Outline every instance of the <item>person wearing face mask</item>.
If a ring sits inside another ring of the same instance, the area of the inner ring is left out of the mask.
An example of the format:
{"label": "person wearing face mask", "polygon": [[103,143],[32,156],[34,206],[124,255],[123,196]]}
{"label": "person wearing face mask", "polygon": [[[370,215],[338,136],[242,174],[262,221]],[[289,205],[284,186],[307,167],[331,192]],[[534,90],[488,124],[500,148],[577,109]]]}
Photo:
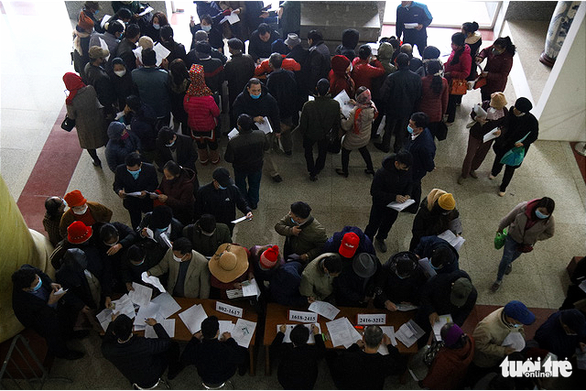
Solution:
{"label": "person wearing face mask", "polygon": [[133,51],[137,48],[137,43],[140,37],[140,27],[136,24],[131,24],[126,27],[124,34],[124,38],[120,42],[114,54],[117,58],[121,58],[124,62],[125,67],[128,75],[136,68],[136,57]]}
{"label": "person wearing face mask", "polygon": [[545,349],[561,358],[567,357],[569,360],[576,352],[577,348],[582,352],[586,352],[585,336],[586,338],[586,320],[584,314],[580,311],[576,309],[569,309],[556,312],[549,317],[539,328],[535,333],[534,340],[538,343],[540,348]]}
{"label": "person wearing face mask", "polygon": [[99,203],[87,200],[79,190],[74,190],[64,195],[64,200],[69,208],[63,215],[60,220],[59,229],[62,238],[67,238],[67,228],[75,221],[81,221],[88,226],[92,226],[97,223],[106,223],[110,222],[113,211]]}
{"label": "person wearing face mask", "polygon": [[173,247],[169,249],[159,264],[149,269],[148,274],[154,276],[159,276],[169,272],[166,288],[167,292],[173,296],[180,297],[208,299],[210,294],[210,276],[208,268],[208,261],[204,256],[192,249],[193,248],[188,238],[179,238],[173,242]]}
{"label": "person wearing face mask", "polygon": [[46,211],[43,220],[43,226],[48,235],[49,241],[53,244],[54,248],[62,239],[59,229],[61,219],[64,213],[65,207],[67,206],[65,202],[61,197],[54,196],[48,197],[45,201],[45,207]]}
{"label": "person wearing face mask", "polygon": [[514,56],[517,48],[512,43],[509,36],[496,39],[492,45],[482,50],[475,59],[476,63],[481,64],[486,58],[487,62],[481,75],[486,78],[486,84],[481,88],[482,100],[489,100],[492,93],[505,90],[508,76],[512,68]]}
{"label": "person wearing face mask", "polygon": [[154,204],[146,192],[154,192],[158,185],[157,173],[153,165],[142,162],[140,154],[135,151],[126,157],[125,163],[120,165],[116,168],[113,186],[113,190],[123,201],[123,205],[129,212],[131,223],[131,227],[137,227],[141,221],[142,213],[146,213],[151,211]]}
{"label": "person wearing face mask", "polygon": [[176,133],[169,127],[163,127],[158,131],[158,135],[156,139],[156,150],[158,159],[156,161],[160,171],[162,171],[165,164],[170,160],[174,161],[180,166],[191,169],[197,174],[195,163],[198,157],[193,139],[191,137]]}
{"label": "person wearing face mask", "polygon": [[196,38],[196,33],[201,30],[206,31],[210,45],[214,48],[222,52],[223,50],[223,46],[222,29],[219,23],[225,16],[230,14],[230,10],[225,10],[217,14],[213,17],[207,14],[201,16],[199,25],[194,23],[193,17],[190,21],[190,29],[192,37],[191,49],[194,49],[198,41]]}
{"label": "person wearing face mask", "polygon": [[440,189],[434,188],[421,202],[420,207],[413,222],[412,231],[413,236],[410,243],[410,251],[413,251],[418,245],[422,237],[433,235],[439,235],[447,230],[451,230],[456,236],[462,233],[461,223],[459,217],[459,213],[456,207],[456,202],[452,194]]}
{"label": "person wearing face mask", "polygon": [[111,53],[107,49],[103,49],[99,46],[91,46],[89,50],[90,62],[85,67],[84,71],[87,84],[93,86],[96,92],[100,104],[104,106],[103,111],[106,119],[112,120],[116,112],[114,105],[117,104],[117,98],[112,81],[109,76],[104,67]]}
{"label": "person wearing face mask", "polygon": [[[506,189],[510,182],[516,169],[519,168],[527,154],[530,145],[537,140],[539,133],[539,124],[534,115],[529,112],[532,108],[532,103],[526,98],[522,97],[517,99],[514,106],[510,108],[502,128],[502,135],[498,137],[493,145],[493,149],[495,152],[495,159],[489,177],[492,181],[499,174],[504,164],[506,166],[504,174],[499,190],[499,196],[504,197],[506,194]],[[520,161],[517,159],[510,160],[505,159],[507,154],[520,156]]]}
{"label": "person wearing face mask", "polygon": [[113,275],[114,287],[115,292],[124,292],[124,282],[122,276],[122,265],[129,247],[138,240],[138,235],[131,228],[124,224],[119,222],[113,222],[101,226],[99,230],[99,236],[100,240],[98,247],[100,253],[105,261],[110,263],[110,267]]}
{"label": "person wearing face mask", "polygon": [[204,214],[193,224],[187,225],[183,230],[183,236],[190,239],[194,250],[207,257],[211,257],[215,252],[219,245],[223,243],[231,243],[232,239],[229,227],[226,224],[217,222],[214,216],[210,214]]}
{"label": "person wearing face mask", "polygon": [[160,35],[160,31],[163,26],[170,25],[166,16],[163,12],[155,12],[152,17],[149,23],[144,24],[141,27],[141,35],[145,35],[151,38],[155,42],[161,42]]}
{"label": "person wearing face mask", "polygon": [[401,304],[409,304],[418,305],[420,301],[420,295],[421,289],[426,281],[425,276],[417,261],[416,255],[412,252],[404,251],[391,256],[383,266],[381,272],[377,274],[376,278],[374,291],[375,295],[374,300],[374,304],[376,308],[384,308],[390,311],[398,311],[397,306]]}
{"label": "person wearing face mask", "polygon": [[135,152],[139,153],[142,148],[140,140],[132,131],[127,129],[123,123],[116,121],[112,121],[108,128],[108,134],[109,140],[106,146],[105,153],[108,166],[112,172],[115,172],[117,167],[122,164],[124,164],[125,158],[131,153]]}
{"label": "person wearing face mask", "polygon": [[183,226],[180,221],[173,217],[172,209],[169,206],[163,205],[155,206],[152,212],[146,213],[136,231],[139,233],[140,237],[148,241],[157,243],[159,247],[165,251],[169,248],[171,243],[182,236]]}
{"label": "person wearing face mask", "polygon": [[203,214],[211,214],[215,217],[216,221],[227,225],[232,233],[234,226],[232,221],[236,219],[236,207],[249,219],[253,218],[252,209],[249,207],[248,202],[231,180],[229,171],[226,168],[220,167],[215,169],[212,175],[213,181],[199,188],[196,198],[196,218],[200,218]]}
{"label": "person wearing face mask", "polygon": [[299,289],[300,294],[307,298],[307,302],[311,303],[315,301],[327,301],[332,302],[334,299],[334,290],[333,281],[342,272],[342,259],[340,255],[335,253],[324,253],[313,260],[306,266],[302,273]]}
{"label": "person wearing face mask", "polygon": [[[95,46],[101,46],[101,41],[105,42],[107,46],[107,50],[111,53],[116,53],[117,48],[124,33],[125,28],[124,24],[120,21],[111,21],[107,26],[107,30],[104,34],[96,33],[92,34],[89,43],[90,47]],[[112,57],[108,57],[108,61],[106,67],[107,71],[111,69],[111,63]]]}
{"label": "person wearing face mask", "polygon": [[469,370],[476,374],[475,379],[479,378],[488,373],[493,371],[500,372],[499,364],[503,361],[505,357],[515,352],[517,350],[510,346],[502,346],[504,340],[511,333],[515,332],[520,333],[523,338],[525,338],[525,331],[523,326],[533,324],[535,320],[535,315],[520,301],[514,300],[509,302],[503,307],[492,312],[479,322],[473,332],[473,337],[475,341],[475,351],[473,360],[473,364]]}
{"label": "person wearing face mask", "polygon": [[158,194],[151,195],[152,199],[156,200],[156,202],[168,206],[172,209],[173,213],[182,224],[186,225],[193,221],[193,212],[195,199],[194,196],[195,193],[194,188],[199,188],[197,176],[193,170],[182,167],[170,159],[165,165],[163,169],[163,177],[157,191]]}
{"label": "person wearing face mask", "polygon": [[[151,252],[147,250],[147,246],[143,244],[134,244],[128,248],[122,261],[121,268],[121,278],[128,292],[133,291],[134,289],[132,284],[135,283],[143,285],[145,284],[142,280],[142,273],[147,271],[158,264],[161,260],[161,257],[156,256]],[[167,284],[165,276],[161,276],[160,280],[163,285]]]}
{"label": "person wearing face mask", "polygon": [[413,163],[413,159],[411,153],[403,149],[396,154],[391,154],[383,159],[382,166],[375,174],[371,185],[370,192],[372,199],[372,205],[370,213],[369,220],[364,232],[381,252],[387,252],[387,247],[385,241],[389,232],[398,216],[399,212],[386,206],[392,202],[397,202],[402,203],[411,198],[412,188],[412,179],[410,169]]}
{"label": "person wearing face mask", "polygon": [[112,68],[109,72],[110,79],[112,82],[117,99],[115,105],[117,111],[123,111],[126,105],[126,97],[132,94],[132,80],[131,73],[127,71],[125,63],[123,59],[119,57],[117,57],[112,60]]}
{"label": "person wearing face mask", "polygon": [[460,94],[452,94],[451,91],[452,83],[458,80],[464,80],[469,76],[471,68],[472,60],[470,53],[470,47],[465,42],[466,37],[464,33],[459,32],[453,34],[451,38],[451,45],[452,51],[449,58],[444,65],[444,75],[450,84],[450,92],[447,110],[447,116],[446,123],[448,126],[454,123],[458,101],[462,100]]}
{"label": "person wearing face mask", "polygon": [[546,240],[554,236],[555,224],[552,214],[555,208],[555,204],[554,200],[548,197],[543,198],[526,201],[520,203],[500,221],[498,228],[497,233],[503,233],[504,228],[508,228],[506,239],[503,250],[503,254],[498,269],[497,278],[491,287],[491,291],[495,292],[500,289],[504,275],[512,272],[512,262],[515,260],[523,253],[531,252],[536,242]]}
{"label": "person wearing face mask", "polygon": [[413,251],[419,259],[428,258],[432,268],[436,274],[448,274],[453,272],[459,270],[459,252],[445,240],[434,235],[422,237],[417,246]]}
{"label": "person wearing face mask", "polygon": [[83,302],[72,293],[60,291],[61,285],[55,283],[44,273],[38,268],[25,264],[13,273],[11,279],[13,284],[12,297],[12,307],[17,318],[25,327],[30,327],[46,340],[49,352],[56,357],[71,360],[79,359],[84,356],[83,352],[69,349],[66,341],[72,337],[81,337],[88,332],[73,332],[73,327],[80,311],[84,308]]}

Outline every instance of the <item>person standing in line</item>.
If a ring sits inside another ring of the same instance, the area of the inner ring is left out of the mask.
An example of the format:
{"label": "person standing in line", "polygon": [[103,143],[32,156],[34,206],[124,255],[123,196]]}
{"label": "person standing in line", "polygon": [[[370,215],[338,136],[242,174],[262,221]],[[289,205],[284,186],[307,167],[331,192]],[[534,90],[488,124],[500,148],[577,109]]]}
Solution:
{"label": "person standing in line", "polygon": [[403,42],[408,43],[414,46],[416,45],[421,56],[427,44],[427,34],[426,29],[431,23],[433,18],[426,5],[422,3],[410,1],[401,1],[401,4],[397,7],[396,16],[396,36],[399,40],[403,34]]}
{"label": "person standing in line", "polygon": [[491,46],[482,50],[475,59],[477,64],[481,64],[486,58],[487,62],[481,75],[486,78],[486,84],[481,88],[482,100],[488,100],[493,92],[504,91],[507,83],[507,79],[513,64],[513,58],[517,49],[509,37],[499,37]]}
{"label": "person standing in line", "polygon": [[[244,46],[243,42],[237,38],[232,38],[228,40],[228,49],[232,57],[226,63],[224,67],[224,71],[228,86],[229,111],[232,112],[233,104],[236,98],[244,89],[248,81],[254,76],[255,66],[255,62],[249,54],[243,54]],[[231,116],[230,128],[235,128],[237,119]]]}
{"label": "person standing in line", "polygon": [[440,60],[430,60],[422,65],[426,70],[426,76],[422,76],[422,95],[419,104],[419,111],[423,112],[428,115],[429,119],[428,127],[432,135],[439,140],[444,140],[448,133],[440,134],[440,129],[446,126],[440,123],[443,121],[443,116],[447,110],[449,95],[449,85],[446,79],[441,76],[442,66]]}
{"label": "person standing in line", "polygon": [[472,59],[470,55],[470,48],[465,42],[466,37],[463,33],[459,32],[452,35],[451,40],[451,45],[452,51],[449,58],[444,65],[444,75],[450,85],[450,93],[448,103],[446,125],[452,125],[455,119],[457,102],[461,100],[461,96],[452,93],[451,89],[455,80],[464,80],[469,76],[471,67]]}

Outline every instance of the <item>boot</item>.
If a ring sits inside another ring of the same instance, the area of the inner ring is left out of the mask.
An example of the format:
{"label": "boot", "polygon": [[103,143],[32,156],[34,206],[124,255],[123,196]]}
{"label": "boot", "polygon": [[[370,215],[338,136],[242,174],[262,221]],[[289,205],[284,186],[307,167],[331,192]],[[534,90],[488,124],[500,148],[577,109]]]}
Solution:
{"label": "boot", "polygon": [[199,159],[200,163],[203,165],[207,165],[207,164],[209,160],[208,152],[207,148],[202,148],[204,149],[198,149]]}
{"label": "boot", "polygon": [[210,158],[212,164],[218,164],[220,161],[220,155],[218,151],[219,150],[210,150],[209,154],[209,158]]}

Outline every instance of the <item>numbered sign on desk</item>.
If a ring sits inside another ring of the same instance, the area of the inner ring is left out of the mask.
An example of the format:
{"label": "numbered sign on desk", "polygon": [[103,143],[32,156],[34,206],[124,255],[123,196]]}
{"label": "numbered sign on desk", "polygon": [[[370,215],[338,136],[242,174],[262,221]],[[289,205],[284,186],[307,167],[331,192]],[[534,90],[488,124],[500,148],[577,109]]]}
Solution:
{"label": "numbered sign on desk", "polygon": [[357,324],[366,326],[367,325],[385,325],[386,323],[386,314],[382,313],[380,314],[357,314]]}
{"label": "numbered sign on desk", "polygon": [[216,304],[216,311],[223,313],[240,318],[242,318],[243,314],[243,309],[238,307],[233,306],[217,301]]}
{"label": "numbered sign on desk", "polygon": [[289,313],[289,320],[292,321],[307,323],[317,323],[317,320],[318,314],[313,312],[300,311],[290,310]]}

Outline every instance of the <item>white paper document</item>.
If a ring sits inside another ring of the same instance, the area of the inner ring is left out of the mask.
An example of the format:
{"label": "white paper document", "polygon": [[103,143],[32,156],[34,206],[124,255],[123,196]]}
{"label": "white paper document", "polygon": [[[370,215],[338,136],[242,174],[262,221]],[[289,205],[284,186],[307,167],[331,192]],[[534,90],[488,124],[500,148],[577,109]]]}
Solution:
{"label": "white paper document", "polygon": [[585,293],[586,291],[586,280],[582,281],[579,285],[579,288],[582,289]]}
{"label": "white paper document", "polygon": [[159,312],[165,319],[169,317],[181,309],[181,307],[169,293],[165,292],[155,297],[151,302],[159,305],[160,307]]}
{"label": "white paper document", "polygon": [[491,131],[487,133],[483,136],[483,143],[485,143],[496,138],[497,137],[496,133],[501,129],[498,128],[496,128]]}
{"label": "white paper document", "polygon": [[437,275],[437,273],[434,268],[433,268],[430,260],[426,257],[421,259],[418,262],[424,273],[427,277],[429,279],[436,275]]}
{"label": "white paper document", "polygon": [[165,59],[171,53],[168,49],[158,42],[153,48],[156,54],[156,66],[160,66],[164,58]]}
{"label": "white paper document", "polygon": [[249,321],[241,318],[239,318],[236,323],[231,334],[232,336],[239,346],[246,348],[248,348],[253,337],[256,326],[256,322]]}
{"label": "white paper document", "polygon": [[96,315],[96,317],[101,326],[104,331],[105,333],[107,329],[107,328],[111,321],[113,312],[111,309],[106,308]]}
{"label": "white paper document", "polygon": [[113,307],[114,305],[113,311],[114,313],[123,314],[127,316],[131,319],[136,316],[134,305],[130,298],[128,294],[124,294],[120,299],[112,301]]}
{"label": "white paper document", "polygon": [[[160,322],[159,322],[163,327],[169,336],[170,338],[174,338],[175,334],[175,319],[166,319]],[[154,326],[151,326],[147,325],[145,329],[145,338],[158,338],[158,337],[154,329]]]}
{"label": "white paper document", "polygon": [[208,316],[204,309],[202,305],[197,304],[184,311],[179,314],[180,318],[192,334],[194,334],[201,330],[201,324]]}
{"label": "white paper document", "polygon": [[100,25],[103,29],[106,23],[111,17],[110,15],[106,14],[105,14],[102,19],[100,23]]}
{"label": "white paper document", "polygon": [[141,306],[138,312],[134,321],[134,325],[144,325],[146,319],[150,318],[154,318],[159,322],[164,320],[159,313],[160,306],[157,304],[152,302],[145,306]]}
{"label": "white paper document", "polygon": [[417,28],[418,24],[419,23],[404,23],[404,28],[407,29],[413,29]]}
{"label": "white paper document", "polygon": [[[312,330],[312,325],[314,324],[318,327],[319,331],[319,332],[317,336],[318,338],[322,338],[321,333],[321,325],[318,323],[309,323],[307,324],[303,324],[303,326],[307,328],[310,332],[309,337],[307,343],[310,344],[314,344],[315,342],[315,337]],[[286,327],[285,336],[283,340],[284,343],[291,343],[290,334],[293,328],[297,326],[297,324],[286,324]],[[276,326],[277,328],[277,332],[281,331],[280,330],[280,326],[282,326],[280,324]]]}
{"label": "white paper document", "polygon": [[236,224],[240,223],[241,222],[249,220],[249,221],[251,220],[246,217],[247,216],[243,216],[235,220],[231,221],[231,223]]}
{"label": "white paper document", "polygon": [[269,134],[273,132],[269,119],[265,116],[266,117],[263,117],[264,122],[263,123],[259,123],[255,122],[255,124],[259,130],[266,134]]}
{"label": "white paper document", "polygon": [[[109,50],[108,46],[104,39],[103,39],[100,37],[98,37],[100,43],[100,47],[104,50]],[[111,52],[106,58],[105,56],[105,60],[108,61],[111,55]]]}
{"label": "white paper document", "polygon": [[141,15],[141,17],[154,10],[153,7],[149,6],[144,10],[144,11],[139,14],[140,17]]}
{"label": "white paper document", "polygon": [[509,333],[502,343],[501,346],[508,347],[512,347],[516,352],[520,352],[521,351],[525,348],[525,340],[523,336],[520,332],[519,332],[514,331]]}
{"label": "white paper document", "polygon": [[241,298],[243,297],[243,293],[242,289],[230,289],[232,290],[227,290],[226,292],[228,299],[234,299]]}
{"label": "white paper document", "polygon": [[311,303],[308,309],[311,311],[323,316],[328,319],[331,320],[335,319],[340,310],[331,304],[327,302],[321,301],[315,301]]}
{"label": "white paper document", "polygon": [[395,334],[396,338],[401,342],[408,348],[411,346],[420,338],[425,334],[423,330],[412,320],[410,320],[404,324],[399,328]]}
{"label": "white paper document", "polygon": [[142,46],[138,46],[137,48],[132,50],[136,58],[137,58],[142,61],[142,55],[141,57],[142,51]]}
{"label": "white paper document", "polygon": [[226,332],[232,333],[234,327],[234,323],[232,321],[220,320],[219,321],[219,332],[218,339],[220,339],[223,333]]}
{"label": "white paper document", "polygon": [[340,346],[345,346],[343,347],[348,348],[353,344],[362,339],[361,334],[357,331],[346,317],[342,317],[333,321],[327,322],[326,326],[328,330],[333,347]]}
{"label": "white paper document", "polygon": [[445,231],[439,235],[436,235],[440,238],[445,240],[451,245],[458,251],[459,251],[462,245],[465,241],[463,237],[455,235],[451,230],[447,230]]}
{"label": "white paper document", "polygon": [[316,98],[312,95],[308,95],[308,101],[314,101],[315,99]]}
{"label": "white paper document", "polygon": [[141,274],[141,277],[142,281],[148,284],[152,285],[160,291],[161,293],[165,293],[166,291],[162,284],[161,283],[158,277],[153,276],[149,276],[147,272],[146,271]]}
{"label": "white paper document", "polygon": [[402,203],[401,203],[394,201],[388,204],[387,207],[388,207],[397,211],[400,212],[402,211],[411,205],[415,203],[415,200],[411,199],[409,199]]}
{"label": "white paper document", "polygon": [[350,102],[349,104],[350,98],[345,90],[343,90],[333,99],[336,100],[340,105],[341,111],[343,115],[347,118],[349,118],[350,112],[354,107]]}
{"label": "white paper document", "polygon": [[235,128],[233,129],[229,132],[227,136],[228,136],[229,140],[233,138],[234,137],[239,134],[239,131]]}
{"label": "white paper document", "polygon": [[[391,340],[391,342],[392,346],[396,346],[397,342],[394,333],[394,327],[392,326],[381,326],[383,333],[387,335]],[[389,353],[387,345],[383,343],[381,343],[377,352],[383,355],[388,355]]]}
{"label": "white paper document", "polygon": [[230,23],[231,25],[236,23],[240,21],[239,15],[233,12],[231,14],[226,16],[222,19],[220,20],[220,24],[226,22],[226,21]]}
{"label": "white paper document", "polygon": [[435,336],[435,340],[438,341],[442,341],[441,334],[441,328],[446,324],[450,322],[453,322],[452,318],[450,314],[446,314],[448,315],[440,315],[438,321],[435,322],[433,326],[433,331]]}
{"label": "white paper document", "polygon": [[243,282],[242,284],[242,288],[243,296],[246,297],[256,296],[257,298],[261,295],[260,289],[256,281],[257,280],[253,278],[252,280]]}
{"label": "white paper document", "polygon": [[150,302],[152,295],[152,288],[147,287],[143,285],[133,282],[132,285],[134,290],[129,292],[128,295],[131,301],[135,304],[141,307],[146,305]]}
{"label": "white paper document", "polygon": [[397,311],[405,312],[415,310],[419,308],[418,306],[412,304],[404,303],[400,303],[396,304]]}

